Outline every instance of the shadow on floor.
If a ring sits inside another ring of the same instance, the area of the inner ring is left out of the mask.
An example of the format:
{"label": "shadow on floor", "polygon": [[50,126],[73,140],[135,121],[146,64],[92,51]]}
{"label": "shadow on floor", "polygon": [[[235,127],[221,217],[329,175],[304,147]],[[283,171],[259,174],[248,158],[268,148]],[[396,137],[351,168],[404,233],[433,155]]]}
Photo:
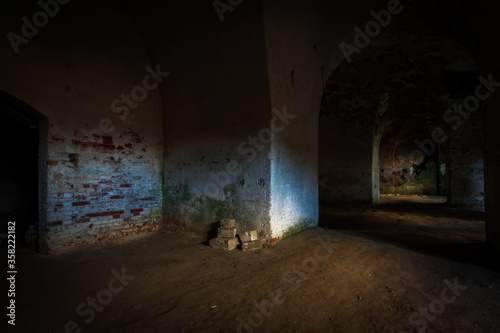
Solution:
{"label": "shadow on floor", "polygon": [[339,230],[345,230],[370,239],[386,243],[390,243],[425,254],[441,257],[455,261],[477,265],[500,272],[500,262],[497,251],[486,243],[485,226],[485,214],[481,212],[467,211],[450,208],[441,203],[424,203],[403,201],[384,203],[376,207],[368,206],[330,206],[324,205],[320,206],[319,226],[330,229]]}

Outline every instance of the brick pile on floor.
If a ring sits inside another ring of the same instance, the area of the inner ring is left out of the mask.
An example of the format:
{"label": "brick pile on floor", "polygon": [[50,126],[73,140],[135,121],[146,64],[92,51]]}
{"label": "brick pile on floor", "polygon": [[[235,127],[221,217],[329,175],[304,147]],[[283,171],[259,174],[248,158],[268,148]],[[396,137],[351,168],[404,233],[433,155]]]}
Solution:
{"label": "brick pile on floor", "polygon": [[262,249],[262,240],[258,239],[258,235],[256,230],[249,231],[239,234],[239,240],[237,234],[236,220],[226,218],[219,221],[220,225],[218,232],[217,237],[210,240],[209,243],[211,247],[228,251],[237,248],[241,240],[242,251],[252,251]]}
{"label": "brick pile on floor", "polygon": [[258,235],[256,230],[252,230],[254,231],[249,231],[242,233],[239,234],[239,237],[242,243],[242,250],[245,251],[252,251],[262,249],[262,240],[258,239]]}

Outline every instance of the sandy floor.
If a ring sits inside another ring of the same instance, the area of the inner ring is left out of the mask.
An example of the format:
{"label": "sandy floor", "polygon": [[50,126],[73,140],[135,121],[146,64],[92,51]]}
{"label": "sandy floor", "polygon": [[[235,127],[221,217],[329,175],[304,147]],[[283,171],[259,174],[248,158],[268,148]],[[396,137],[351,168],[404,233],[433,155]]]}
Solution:
{"label": "sandy floor", "polygon": [[[162,231],[104,247],[52,256],[37,255],[27,250],[18,253],[18,265],[24,267],[18,272],[17,317],[15,332],[111,332],[399,332],[500,332],[500,264],[485,243],[483,217],[481,213],[462,212],[446,208],[439,204],[387,200],[379,207],[331,207],[321,209],[320,228],[312,229],[256,253],[247,253],[237,250],[226,252],[209,248],[205,239]],[[96,296],[98,300],[93,311],[91,303]]]}

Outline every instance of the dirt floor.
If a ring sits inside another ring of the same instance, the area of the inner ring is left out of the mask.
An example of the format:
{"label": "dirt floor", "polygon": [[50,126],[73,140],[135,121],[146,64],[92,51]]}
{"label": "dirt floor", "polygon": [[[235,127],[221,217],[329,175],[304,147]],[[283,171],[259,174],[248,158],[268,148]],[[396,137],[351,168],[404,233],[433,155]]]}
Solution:
{"label": "dirt floor", "polygon": [[8,332],[158,332],[428,332],[500,332],[500,264],[493,251],[485,244],[484,214],[446,208],[432,197],[413,200],[402,198],[386,198],[378,208],[353,206],[321,208],[320,226],[279,242],[275,247],[252,253],[237,250],[226,252],[210,248],[202,238],[160,231],[115,244],[50,256],[37,255],[27,250],[18,252],[17,310],[15,331],[10,327]]}

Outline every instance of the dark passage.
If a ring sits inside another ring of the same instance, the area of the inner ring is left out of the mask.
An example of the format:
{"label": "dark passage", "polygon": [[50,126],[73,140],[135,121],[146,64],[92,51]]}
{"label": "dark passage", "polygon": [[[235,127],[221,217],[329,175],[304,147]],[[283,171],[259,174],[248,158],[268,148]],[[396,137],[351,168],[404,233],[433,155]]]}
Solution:
{"label": "dark passage", "polygon": [[16,221],[16,243],[17,247],[36,246],[36,244],[26,244],[26,232],[31,224],[37,226],[38,212],[38,131],[36,127],[28,122],[24,123],[7,115],[3,112],[3,119],[0,123],[0,140],[3,144],[3,153],[0,162],[0,219],[2,222],[0,233],[7,233],[7,225],[8,221]]}

